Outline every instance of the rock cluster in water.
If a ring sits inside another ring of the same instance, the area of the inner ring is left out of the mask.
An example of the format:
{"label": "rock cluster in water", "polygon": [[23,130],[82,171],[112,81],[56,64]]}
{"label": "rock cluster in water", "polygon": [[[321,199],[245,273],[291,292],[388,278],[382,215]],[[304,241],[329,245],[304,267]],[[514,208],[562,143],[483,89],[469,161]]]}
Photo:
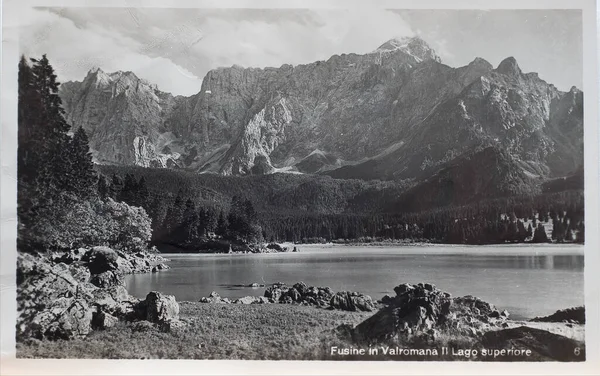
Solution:
{"label": "rock cluster in water", "polygon": [[248,296],[237,299],[222,298],[218,293],[213,291],[208,297],[204,297],[200,299],[201,303],[226,304],[266,304],[271,302],[268,299],[264,297]]}
{"label": "rock cluster in water", "polygon": [[472,296],[468,296],[453,298],[449,293],[439,290],[433,284],[425,283],[420,283],[416,285],[402,284],[394,289],[396,296],[383,299],[381,302],[388,305],[352,329],[350,334],[356,341],[372,343],[385,341],[403,336],[417,335],[436,336],[440,330],[448,330],[454,333],[470,336],[477,336],[493,327],[501,327],[510,314],[506,311],[499,312],[493,305]]}
{"label": "rock cluster in water", "polygon": [[105,329],[116,325],[119,320],[147,320],[168,329],[178,324],[179,307],[173,296],[167,296],[157,292],[150,292],[144,301],[129,295],[123,284],[123,274],[150,271],[166,260],[157,255],[142,253],[131,255],[115,251],[106,247],[95,247],[91,249],[80,249],[60,254],[54,253],[50,257],[20,253],[17,262],[17,301],[18,313],[16,329],[17,338],[64,339],[83,337],[97,329]]}
{"label": "rock cluster in water", "polygon": [[297,283],[292,286],[287,286],[285,283],[277,282],[266,288],[264,296],[260,297],[247,296],[239,299],[233,300],[220,297],[217,292],[212,292],[208,297],[204,297],[199,300],[203,303],[242,304],[265,304],[269,303],[292,304],[299,304],[339,310],[354,311],[372,311],[376,308],[370,296],[355,292],[344,291],[335,293],[330,287],[321,287],[309,286],[302,282]]}

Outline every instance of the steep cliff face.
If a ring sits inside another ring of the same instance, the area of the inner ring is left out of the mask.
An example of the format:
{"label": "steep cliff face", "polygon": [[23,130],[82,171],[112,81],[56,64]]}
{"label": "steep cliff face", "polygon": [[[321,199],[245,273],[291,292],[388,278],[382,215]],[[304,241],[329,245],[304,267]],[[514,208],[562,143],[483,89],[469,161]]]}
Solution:
{"label": "steep cliff face", "polygon": [[171,130],[164,126],[164,117],[169,114],[180,99],[159,91],[156,86],[138,78],[131,72],[118,72],[107,74],[98,68],[89,72],[83,82],[68,82],[61,85],[60,92],[66,114],[66,119],[72,126],[82,126],[88,134],[93,155],[97,163],[163,167],[172,167],[178,165],[181,145],[172,145],[177,138]]}
{"label": "steep cliff face", "polygon": [[61,93],[70,123],[83,126],[89,133],[95,157],[99,163],[134,164],[145,166],[178,167],[198,172],[241,174],[278,171],[296,171],[308,173],[327,173],[336,177],[395,179],[406,178],[426,179],[467,153],[491,147],[505,151],[510,161],[532,180],[564,175],[575,170],[583,161],[582,93],[574,88],[568,93],[561,92],[532,73],[523,74],[514,58],[505,59],[496,69],[479,57],[467,66],[456,68],[446,66],[429,46],[418,37],[389,40],[372,52],[364,55],[346,54],[310,64],[259,69],[236,67],[212,69],[204,78],[201,91],[192,97],[173,97],[129,73],[90,72],[83,82],[62,84]]}

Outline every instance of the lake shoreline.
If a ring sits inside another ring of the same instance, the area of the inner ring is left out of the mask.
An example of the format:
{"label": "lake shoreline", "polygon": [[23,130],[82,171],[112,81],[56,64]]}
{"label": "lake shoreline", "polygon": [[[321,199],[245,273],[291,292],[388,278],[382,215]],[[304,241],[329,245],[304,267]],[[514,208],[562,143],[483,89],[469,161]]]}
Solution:
{"label": "lake shoreline", "polygon": [[[17,357],[22,358],[85,358],[244,359],[339,360],[489,360],[484,358],[465,359],[442,353],[437,359],[423,358],[416,354],[400,358],[387,355],[372,357],[347,357],[332,353],[333,348],[365,347],[371,344],[385,346],[444,348],[451,346],[466,348],[505,348],[515,341],[522,347],[534,349],[531,361],[555,360],[579,361],[585,358],[585,328],[582,324],[583,309],[566,309],[536,321],[509,320],[508,312],[471,295],[454,297],[429,283],[409,284],[404,283],[393,288],[395,294],[374,304],[364,294],[347,291],[335,292],[327,287],[313,287],[299,282],[290,287],[275,283],[264,290],[264,299],[241,299],[233,304],[224,304],[216,294],[205,302],[184,301],[146,285],[146,299],[134,299],[118,278],[97,280],[97,288],[90,285],[100,267],[109,269],[110,277],[127,271],[115,250],[98,247],[83,254],[54,255],[50,258],[20,255],[20,269],[25,277],[19,286],[21,298],[32,296],[37,285],[57,276],[67,283],[54,283],[53,296],[38,296],[48,300],[63,293],[79,300],[73,292],[88,288],[91,302],[77,301],[90,316],[68,311],[59,323],[62,327],[51,327],[40,335],[23,331],[17,338]],[[179,271],[175,268],[147,275],[157,277]],[[80,255],[83,262],[64,263]],[[575,356],[572,349],[582,349],[584,356]],[[402,311],[398,321],[389,319],[389,314],[395,316]],[[567,349],[567,353],[557,353],[555,348]],[[501,360],[524,360],[512,357]],[[403,333],[400,337],[394,336],[399,330]],[[88,253],[94,256],[86,262]],[[143,271],[149,271],[145,261]],[[96,312],[90,304],[97,304]]]}
{"label": "lake shoreline", "polygon": [[[584,262],[583,247],[571,246],[543,246],[532,248],[509,246],[487,248],[475,247],[353,247],[321,246],[300,246],[299,252],[255,255],[223,254],[161,254],[170,260],[172,269],[159,274],[127,276],[125,282],[131,294],[142,300],[150,289],[176,296],[177,300],[196,301],[216,290],[222,297],[233,300],[248,296],[261,296],[265,290],[250,287],[253,283],[266,285],[281,282],[291,285],[301,280],[312,286],[328,286],[337,291],[360,291],[376,300],[391,292],[392,283],[427,281],[443,287],[454,295],[473,294],[510,311],[519,318],[528,318],[551,313],[566,306],[583,305],[583,270]],[[467,283],[469,279],[478,280],[475,284]]]}
{"label": "lake shoreline", "polygon": [[[346,247],[385,248],[410,248],[433,247],[460,248],[490,248],[494,247],[507,248],[533,248],[537,249],[542,248],[565,247],[579,248],[583,249],[586,244],[573,242],[524,243],[501,243],[479,244],[463,244],[445,243],[423,242],[387,242],[354,242],[344,243],[338,242],[316,243],[304,243],[282,242],[276,244],[283,248],[290,249],[286,251],[268,252],[247,252],[235,251],[231,252],[195,251],[183,250],[179,252],[160,251],[161,254],[175,255],[180,254],[184,255],[195,254],[211,255],[252,254],[256,255],[263,254],[292,253],[296,253],[301,252],[301,249],[307,247]],[[299,251],[292,251],[297,248]]]}
{"label": "lake shoreline", "polygon": [[[325,243],[316,243],[314,244],[296,244],[297,252],[262,252],[252,253],[234,252],[230,253],[224,252],[161,252],[160,254],[165,257],[190,256],[215,256],[219,257],[226,256],[245,256],[252,255],[252,257],[263,256],[292,255],[298,256],[301,254],[322,252],[328,250],[340,250],[346,247],[354,250],[358,250],[364,248],[366,254],[375,250],[391,250],[398,247],[398,253],[402,253],[407,250],[415,250],[415,254],[493,254],[493,250],[500,249],[507,250],[507,256],[512,249],[514,254],[523,255],[531,254],[548,255],[585,255],[585,245],[577,243],[534,243],[530,244],[522,243],[489,244],[485,245],[468,245],[433,243],[389,244],[347,244]],[[282,246],[288,247],[294,243],[281,243]],[[440,251],[445,248],[449,251]]]}

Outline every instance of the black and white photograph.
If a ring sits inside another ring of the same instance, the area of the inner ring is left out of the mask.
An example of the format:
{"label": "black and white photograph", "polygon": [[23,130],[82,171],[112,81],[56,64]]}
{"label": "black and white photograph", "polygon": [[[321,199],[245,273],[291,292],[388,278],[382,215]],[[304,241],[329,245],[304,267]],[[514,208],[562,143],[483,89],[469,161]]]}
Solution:
{"label": "black and white photograph", "polygon": [[[532,363],[559,362],[576,365],[597,358],[585,319],[598,321],[597,310],[590,316],[585,275],[591,267],[589,253],[598,251],[597,205],[587,188],[598,181],[597,163],[588,157],[598,145],[596,124],[587,124],[589,111],[597,113],[596,74],[584,77],[587,55],[583,9],[478,9],[421,9],[401,6],[301,7],[176,7],[169,4],[107,6],[86,1],[67,6],[22,6],[12,28],[15,55],[2,57],[3,69],[10,69],[14,83],[14,124],[3,121],[3,132],[14,149],[14,186],[13,208],[14,239],[2,238],[3,260],[11,242],[14,274],[1,282],[12,289],[13,317],[8,325],[16,359],[57,359],[331,361],[335,364],[369,362]],[[595,19],[594,1],[587,4]]]}

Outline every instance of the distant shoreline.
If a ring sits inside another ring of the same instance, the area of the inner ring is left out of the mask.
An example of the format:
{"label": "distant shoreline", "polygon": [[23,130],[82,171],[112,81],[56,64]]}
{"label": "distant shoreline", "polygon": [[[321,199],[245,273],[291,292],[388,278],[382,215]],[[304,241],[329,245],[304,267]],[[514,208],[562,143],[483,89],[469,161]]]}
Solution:
{"label": "distant shoreline", "polygon": [[[558,243],[505,243],[475,244],[434,243],[424,242],[400,242],[396,243],[388,242],[371,242],[337,243],[333,242],[321,243],[302,243],[282,242],[277,244],[283,247],[291,248],[315,247],[379,247],[383,248],[406,247],[438,247],[461,248],[465,247],[472,248],[490,247],[523,248],[540,248],[563,247],[584,248],[585,244],[572,242]],[[240,252],[160,252],[163,254],[244,254],[246,253]],[[288,252],[271,252],[272,253],[295,253],[288,250]],[[269,252],[255,252],[256,254]]]}
{"label": "distant shoreline", "polygon": [[406,252],[410,254],[449,255],[460,254],[522,256],[532,255],[547,256],[585,256],[585,249],[583,244],[573,243],[517,243],[509,244],[467,245],[432,243],[388,244],[362,244],[309,243],[296,245],[298,252],[251,253],[230,253],[180,252],[175,253],[167,252],[160,254],[166,257],[188,256],[192,255],[205,257],[212,256],[224,257],[229,256],[239,256],[250,255],[254,257],[261,255],[271,255],[266,257],[273,257],[284,254],[295,255],[299,257],[304,254],[316,254],[329,251],[341,252],[345,249],[355,253],[360,253],[360,248],[365,248],[364,254],[377,250],[398,251],[398,253]]}
{"label": "distant shoreline", "polygon": [[579,246],[583,248],[586,244],[578,243],[503,243],[477,244],[465,244],[443,243],[416,242],[412,243],[389,243],[385,242],[361,243],[333,243],[316,243],[296,244],[302,246],[306,245],[315,246],[320,245],[343,246],[355,246],[392,247],[410,247],[425,246],[448,247],[510,247],[537,247],[570,246]]}

